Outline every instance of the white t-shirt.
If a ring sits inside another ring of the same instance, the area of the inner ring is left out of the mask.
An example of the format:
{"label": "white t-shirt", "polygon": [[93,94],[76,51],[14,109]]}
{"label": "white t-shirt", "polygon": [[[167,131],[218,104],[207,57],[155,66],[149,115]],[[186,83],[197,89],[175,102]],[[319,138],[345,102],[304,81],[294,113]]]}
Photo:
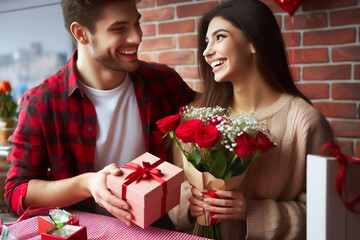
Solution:
{"label": "white t-shirt", "polygon": [[80,82],[80,87],[94,105],[97,117],[97,131],[95,157],[94,163],[95,171],[99,171],[111,163],[117,163],[119,167],[123,166],[145,152],[145,148],[143,140],[143,132],[134,88],[129,74],[127,74],[122,84],[114,89],[110,90],[100,90],[92,88]]}
{"label": "white t-shirt", "polygon": [[[97,117],[97,132],[94,165],[95,171],[99,171],[111,163],[116,163],[120,167],[126,164],[144,153],[146,149],[144,144],[142,126],[137,103],[134,87],[129,74],[127,74],[122,84],[114,89],[110,90],[100,90],[92,88],[80,82],[80,87],[94,105]],[[96,204],[96,212],[105,215],[111,215],[103,208]]]}

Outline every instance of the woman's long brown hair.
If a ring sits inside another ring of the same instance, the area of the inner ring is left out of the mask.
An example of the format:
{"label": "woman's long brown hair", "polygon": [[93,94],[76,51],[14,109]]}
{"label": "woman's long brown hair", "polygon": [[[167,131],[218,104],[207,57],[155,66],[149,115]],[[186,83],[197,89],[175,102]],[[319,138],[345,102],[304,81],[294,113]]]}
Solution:
{"label": "woman's long brown hair", "polygon": [[251,42],[256,50],[257,58],[256,63],[260,73],[270,87],[279,92],[286,93],[303,98],[307,102],[311,103],[309,99],[296,88],[289,68],[283,40],[281,32],[277,22],[271,10],[264,4],[257,0],[234,0],[225,3],[212,10],[203,16],[200,22],[198,36],[198,51],[199,71],[200,77],[203,83],[203,93],[194,104],[198,106],[217,106],[228,107],[233,100],[233,88],[231,82],[225,82],[219,83],[214,80],[214,75],[210,66],[205,60],[203,56],[203,52],[206,48],[205,38],[210,21],[215,17],[219,16],[229,21],[236,27],[241,30],[249,42]]}

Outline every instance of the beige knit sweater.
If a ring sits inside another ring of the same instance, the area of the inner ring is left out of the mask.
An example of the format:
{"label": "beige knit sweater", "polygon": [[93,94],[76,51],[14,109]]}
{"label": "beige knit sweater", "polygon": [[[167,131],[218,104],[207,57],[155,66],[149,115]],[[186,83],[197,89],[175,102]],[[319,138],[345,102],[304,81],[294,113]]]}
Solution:
{"label": "beige knit sweater", "polygon": [[[264,121],[276,138],[277,147],[258,157],[250,167],[244,180],[239,189],[247,198],[247,218],[246,222],[234,220],[222,220],[221,225],[223,239],[306,239],[306,196],[305,192],[306,172],[306,154],[319,154],[320,150],[324,143],[333,141],[331,130],[326,120],[322,114],[302,99],[284,94],[274,104],[267,108],[255,113],[259,121]],[[177,207],[170,211],[169,216],[180,229],[186,231],[193,227],[188,221],[188,210],[191,185],[186,181],[182,184],[181,203]],[[181,157],[177,156],[175,160],[181,166]]]}

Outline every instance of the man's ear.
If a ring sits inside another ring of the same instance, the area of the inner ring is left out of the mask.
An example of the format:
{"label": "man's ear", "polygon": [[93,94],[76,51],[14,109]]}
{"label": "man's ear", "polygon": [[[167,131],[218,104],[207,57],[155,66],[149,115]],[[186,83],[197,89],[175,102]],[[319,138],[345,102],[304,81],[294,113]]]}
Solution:
{"label": "man's ear", "polygon": [[83,45],[87,44],[89,41],[88,42],[87,31],[88,31],[86,27],[77,22],[73,22],[70,26],[70,30],[72,34],[77,41],[79,43]]}

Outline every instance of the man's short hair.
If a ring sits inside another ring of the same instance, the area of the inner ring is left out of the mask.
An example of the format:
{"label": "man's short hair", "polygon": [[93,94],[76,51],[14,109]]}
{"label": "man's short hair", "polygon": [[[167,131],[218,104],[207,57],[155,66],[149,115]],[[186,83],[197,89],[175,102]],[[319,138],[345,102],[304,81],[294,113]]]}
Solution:
{"label": "man's short hair", "polygon": [[77,22],[84,26],[93,34],[95,30],[95,24],[100,18],[101,20],[102,14],[101,7],[110,2],[133,1],[137,3],[142,0],[61,0],[61,4],[63,12],[64,22],[65,27],[71,35],[70,27],[73,22]]}

